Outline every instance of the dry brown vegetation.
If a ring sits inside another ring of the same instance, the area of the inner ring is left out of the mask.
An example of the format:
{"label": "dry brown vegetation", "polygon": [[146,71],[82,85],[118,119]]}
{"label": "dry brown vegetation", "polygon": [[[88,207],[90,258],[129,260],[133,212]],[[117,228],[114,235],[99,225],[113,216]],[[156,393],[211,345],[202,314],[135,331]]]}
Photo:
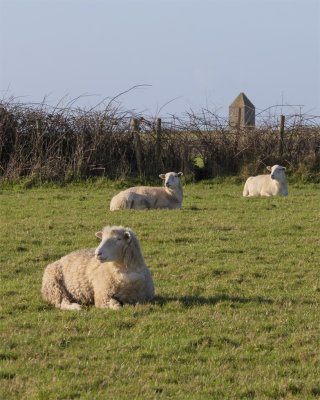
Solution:
{"label": "dry brown vegetation", "polygon": [[68,181],[74,179],[82,179],[97,175],[113,178],[136,176],[140,173],[137,163],[135,136],[130,123],[132,117],[138,118],[140,122],[141,161],[143,174],[147,176],[154,176],[160,172],[172,170],[182,170],[185,174],[197,178],[210,178],[221,175],[236,175],[245,176],[262,170],[265,165],[278,163],[287,166],[288,169],[309,179],[319,180],[320,162],[320,124],[318,118],[294,112],[286,115],[286,127],[282,143],[279,138],[278,119],[279,115],[267,113],[260,115],[256,129],[244,129],[230,130],[226,120],[206,108],[199,113],[187,112],[180,118],[173,115],[162,122],[160,157],[156,153],[156,119],[134,114],[111,101],[104,107],[95,107],[88,110],[73,107],[73,101],[66,107],[52,107],[45,104],[26,104],[11,99],[0,103],[0,178],[14,180],[22,176],[27,176],[39,181],[48,180]]}

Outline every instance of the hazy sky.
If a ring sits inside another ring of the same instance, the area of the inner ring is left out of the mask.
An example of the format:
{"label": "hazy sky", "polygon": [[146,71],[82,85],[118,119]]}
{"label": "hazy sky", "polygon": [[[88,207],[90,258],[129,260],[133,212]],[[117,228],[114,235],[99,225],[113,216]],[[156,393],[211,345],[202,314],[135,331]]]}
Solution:
{"label": "hazy sky", "polygon": [[243,90],[258,110],[277,104],[304,105],[303,112],[320,115],[320,0],[103,0],[0,0],[0,97],[17,96],[24,102],[39,102],[48,95],[47,102],[54,103],[67,94],[69,99],[85,94],[93,96],[82,98],[77,104],[96,104],[106,97],[112,97],[135,85],[144,84],[152,85],[130,91],[119,99],[124,108],[135,109],[153,116],[168,101],[177,98],[160,111],[160,117],[170,113],[178,114],[191,108],[196,111],[204,107],[219,111],[226,116],[229,104]]}

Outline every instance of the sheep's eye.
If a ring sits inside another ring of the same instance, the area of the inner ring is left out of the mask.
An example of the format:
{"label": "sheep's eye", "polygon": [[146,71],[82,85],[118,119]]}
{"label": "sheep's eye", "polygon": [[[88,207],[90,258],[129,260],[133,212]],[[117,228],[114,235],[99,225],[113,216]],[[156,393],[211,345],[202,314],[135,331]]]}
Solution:
{"label": "sheep's eye", "polygon": [[123,240],[121,238],[117,238],[118,242],[119,241]]}

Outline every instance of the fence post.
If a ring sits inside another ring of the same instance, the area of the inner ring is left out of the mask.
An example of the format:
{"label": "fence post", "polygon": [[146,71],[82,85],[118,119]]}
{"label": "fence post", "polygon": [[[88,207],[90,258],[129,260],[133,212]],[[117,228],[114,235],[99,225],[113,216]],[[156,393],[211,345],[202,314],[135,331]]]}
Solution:
{"label": "fence post", "polygon": [[156,146],[155,150],[156,166],[159,172],[160,167],[160,163],[161,145],[161,118],[157,118],[156,125]]}
{"label": "fence post", "polygon": [[137,168],[138,168],[139,176],[142,176],[142,153],[140,137],[139,132],[139,123],[138,119],[132,119],[131,122],[132,128],[133,126],[134,142],[136,156]]}
{"label": "fence post", "polygon": [[285,117],[284,115],[280,115],[279,133],[279,144],[278,151],[279,157],[281,157],[283,152],[283,143],[284,129]]}
{"label": "fence post", "polygon": [[40,120],[38,119],[36,119],[36,141],[35,145],[34,152],[36,155],[36,166],[39,172],[38,172],[40,183],[41,185],[42,183],[42,150],[41,152],[42,145],[40,136],[41,134],[41,129]]}
{"label": "fence post", "polygon": [[36,131],[38,138],[40,135],[40,123],[39,119],[36,119]]}

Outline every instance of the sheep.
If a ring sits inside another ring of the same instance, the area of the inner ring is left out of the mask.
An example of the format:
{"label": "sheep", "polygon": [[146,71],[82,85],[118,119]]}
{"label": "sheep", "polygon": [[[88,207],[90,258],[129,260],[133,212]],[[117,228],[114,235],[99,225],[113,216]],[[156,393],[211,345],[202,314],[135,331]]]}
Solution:
{"label": "sheep", "polygon": [[97,237],[101,239],[100,245],[96,248],[77,250],[48,265],[44,272],[42,283],[42,295],[44,299],[62,310],[81,310],[82,305],[94,304],[98,308],[120,309],[124,303],[133,304],[153,300],[155,292],[151,274],[145,263],[137,237],[131,229],[120,226],[107,226],[101,231],[96,233]]}
{"label": "sheep", "polygon": [[249,177],[246,182],[244,188],[243,192],[243,196],[288,196],[288,187],[285,174],[285,170],[286,168],[279,165],[274,165],[273,167],[267,166],[267,169],[272,173],[269,175],[260,175],[253,177]]}
{"label": "sheep", "polygon": [[183,197],[183,191],[180,178],[183,176],[182,172],[177,173],[173,172],[169,172],[158,176],[164,180],[164,187],[149,187],[147,186],[133,187],[119,193],[111,199],[110,208],[111,211],[123,209],[134,209],[138,210],[145,209],[156,209],[160,208],[177,209],[181,208]]}

